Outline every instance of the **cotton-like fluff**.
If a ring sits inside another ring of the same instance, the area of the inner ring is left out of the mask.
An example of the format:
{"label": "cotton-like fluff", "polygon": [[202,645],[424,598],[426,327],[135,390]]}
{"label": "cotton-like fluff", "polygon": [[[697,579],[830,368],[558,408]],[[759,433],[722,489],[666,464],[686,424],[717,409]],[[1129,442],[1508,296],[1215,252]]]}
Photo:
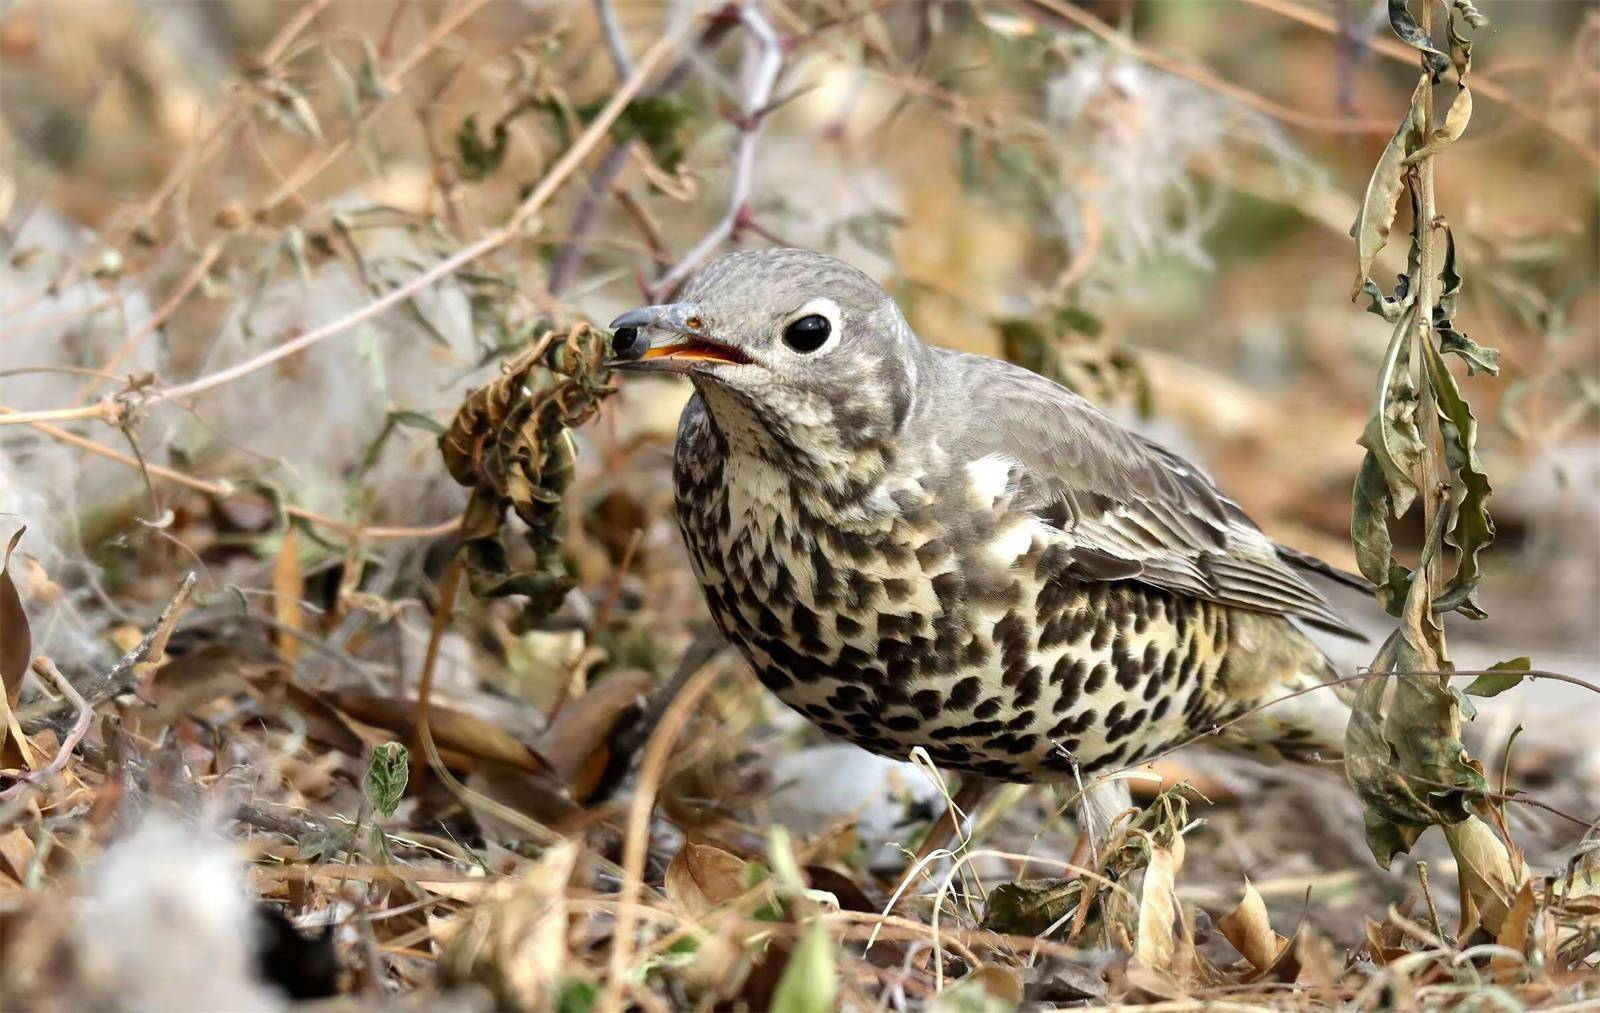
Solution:
{"label": "cotton-like fluff", "polygon": [[[155,370],[160,361],[157,341],[127,342],[151,318],[150,300],[130,281],[87,278],[49,292],[51,284],[75,258],[92,257],[94,236],[43,206],[27,217],[16,242],[17,256],[0,264],[0,305],[8,309],[0,335],[0,404],[17,411],[60,409],[82,403],[90,378],[68,369],[104,364],[127,345],[118,372],[137,373]],[[28,425],[0,426],[0,541],[24,524],[28,529],[11,570],[31,619],[36,650],[54,658],[66,668],[103,663],[110,654],[99,636],[100,621],[88,619],[87,554],[78,537],[84,521],[142,494],[138,474],[122,464],[88,453]],[[66,423],[61,428],[110,444],[123,438],[102,424]],[[142,441],[146,430],[135,427]]]}
{"label": "cotton-like fluff", "polygon": [[1056,203],[1056,214],[1070,247],[1080,250],[1098,241],[1094,280],[1112,284],[1132,270],[1165,256],[1210,266],[1203,241],[1224,210],[1225,188],[1204,185],[1207,177],[1226,177],[1233,160],[1244,157],[1267,161],[1294,187],[1307,185],[1315,171],[1268,117],[1176,76],[1141,63],[1075,35],[1062,41],[1068,52],[1067,68],[1048,83],[1047,115],[1060,130],[1057,152],[1062,192]]}
{"label": "cotton-like fluff", "polygon": [[128,1010],[272,1010],[284,1007],[283,997],[256,977],[254,908],[245,888],[244,869],[228,842],[211,831],[162,812],[151,812],[131,835],[111,845],[90,870],[76,935],[90,1002]]}

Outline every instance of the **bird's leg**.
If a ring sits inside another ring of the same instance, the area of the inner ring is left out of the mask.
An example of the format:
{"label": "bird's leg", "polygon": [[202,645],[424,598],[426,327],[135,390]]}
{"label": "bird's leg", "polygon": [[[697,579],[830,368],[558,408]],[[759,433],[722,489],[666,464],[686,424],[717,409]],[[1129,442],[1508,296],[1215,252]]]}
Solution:
{"label": "bird's leg", "polygon": [[951,804],[929,829],[912,862],[914,867],[939,849],[945,847],[955,835],[961,818],[972,814],[995,783],[988,779],[974,775],[963,775]]}

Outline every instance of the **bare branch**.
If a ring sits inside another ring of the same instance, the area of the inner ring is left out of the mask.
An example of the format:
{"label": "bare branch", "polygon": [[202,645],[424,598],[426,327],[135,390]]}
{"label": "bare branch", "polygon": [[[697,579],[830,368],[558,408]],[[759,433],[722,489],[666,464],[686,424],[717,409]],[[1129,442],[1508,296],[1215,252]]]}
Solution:
{"label": "bare branch", "polygon": [[596,13],[607,48],[619,78],[626,79],[633,75],[631,58],[628,53],[626,43],[611,0],[594,0]]}
{"label": "bare branch", "polygon": [[738,127],[738,138],[727,210],[719,222],[675,265],[660,276],[651,289],[651,297],[658,300],[666,297],[725,240],[734,234],[747,212],[760,128],[765,118],[783,62],[783,44],[766,17],[753,1],[740,6],[739,17],[750,34],[741,71],[749,86]]}

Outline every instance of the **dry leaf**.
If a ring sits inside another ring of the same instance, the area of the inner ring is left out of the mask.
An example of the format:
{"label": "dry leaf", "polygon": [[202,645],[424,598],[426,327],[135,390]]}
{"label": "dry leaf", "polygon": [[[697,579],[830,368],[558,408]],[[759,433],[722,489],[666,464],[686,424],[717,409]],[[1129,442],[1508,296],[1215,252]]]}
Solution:
{"label": "dry leaf", "polygon": [[[530,771],[544,771],[544,764],[523,743],[493,724],[470,715],[434,704],[429,711],[430,732],[439,748],[479,759],[501,763]],[[331,702],[356,720],[388,730],[404,741],[412,741],[415,736],[416,702],[411,700],[352,691],[325,694]]]}
{"label": "dry leaf", "polygon": [[1178,903],[1175,893],[1175,878],[1183,863],[1185,847],[1182,836],[1175,835],[1169,847],[1152,846],[1141,895],[1134,952],[1134,960],[1142,966],[1159,971],[1168,971],[1173,967],[1176,944],[1173,929]]}
{"label": "dry leaf", "polygon": [[[1497,936],[1497,945],[1519,953],[1525,953],[1531,923],[1535,912],[1535,897],[1531,882],[1524,882],[1507,916],[1502,923]],[[1497,982],[1504,984],[1514,983],[1520,976],[1523,963],[1500,953],[1492,958],[1491,967]]]}
{"label": "dry leaf", "polygon": [[528,1010],[554,1008],[548,990],[572,969],[567,942],[569,908],[566,889],[575,867],[580,847],[576,841],[564,840],[548,849],[515,884],[514,890],[502,899],[477,905],[451,927],[439,926],[448,942],[439,967],[447,981],[476,981],[491,989],[498,1007]]}
{"label": "dry leaf", "polygon": [[20,697],[23,679],[31,662],[32,641],[30,625],[9,569],[12,554],[27,529],[23,526],[12,536],[5,550],[4,561],[0,565],[0,681],[3,685],[4,713],[0,717],[0,767],[34,766],[33,759],[17,723],[14,710]]}
{"label": "dry leaf", "polygon": [[303,578],[299,555],[300,542],[298,530],[292,523],[286,530],[274,564],[272,580],[275,618],[282,628],[274,631],[274,638],[281,655],[291,662],[299,657],[301,648],[299,638],[293,635],[304,630],[304,612],[301,601],[303,590]]}
{"label": "dry leaf", "polygon": [[596,683],[583,695],[569,700],[534,743],[534,752],[571,787],[576,797],[585,799],[594,791],[610,760],[609,742],[624,716],[653,685],[652,676],[641,670],[624,670],[611,673]]}
{"label": "dry leaf", "polygon": [[1501,840],[1485,822],[1475,816],[1459,823],[1442,827],[1457,863],[1462,884],[1479,911],[1481,922],[1488,930],[1497,934],[1501,931],[1523,879],[1514,868],[1512,857]]}
{"label": "dry leaf", "polygon": [[746,877],[747,862],[716,846],[698,844],[690,841],[672,859],[665,873],[665,892],[670,902],[689,917],[698,919],[711,910],[740,896],[748,889]]}
{"label": "dry leaf", "polygon": [[1218,927],[1236,950],[1258,970],[1265,970],[1271,966],[1286,941],[1272,930],[1267,910],[1261,896],[1247,879],[1243,898],[1235,909],[1218,920]]}

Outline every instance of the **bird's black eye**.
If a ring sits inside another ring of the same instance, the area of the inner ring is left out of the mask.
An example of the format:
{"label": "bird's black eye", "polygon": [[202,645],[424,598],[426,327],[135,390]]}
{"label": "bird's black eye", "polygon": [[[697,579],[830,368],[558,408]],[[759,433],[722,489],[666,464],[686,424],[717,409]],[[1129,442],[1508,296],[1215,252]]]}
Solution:
{"label": "bird's black eye", "polygon": [[804,353],[815,352],[825,344],[831,333],[831,324],[827,318],[819,314],[811,314],[798,319],[788,325],[783,336],[784,343],[796,351]]}

